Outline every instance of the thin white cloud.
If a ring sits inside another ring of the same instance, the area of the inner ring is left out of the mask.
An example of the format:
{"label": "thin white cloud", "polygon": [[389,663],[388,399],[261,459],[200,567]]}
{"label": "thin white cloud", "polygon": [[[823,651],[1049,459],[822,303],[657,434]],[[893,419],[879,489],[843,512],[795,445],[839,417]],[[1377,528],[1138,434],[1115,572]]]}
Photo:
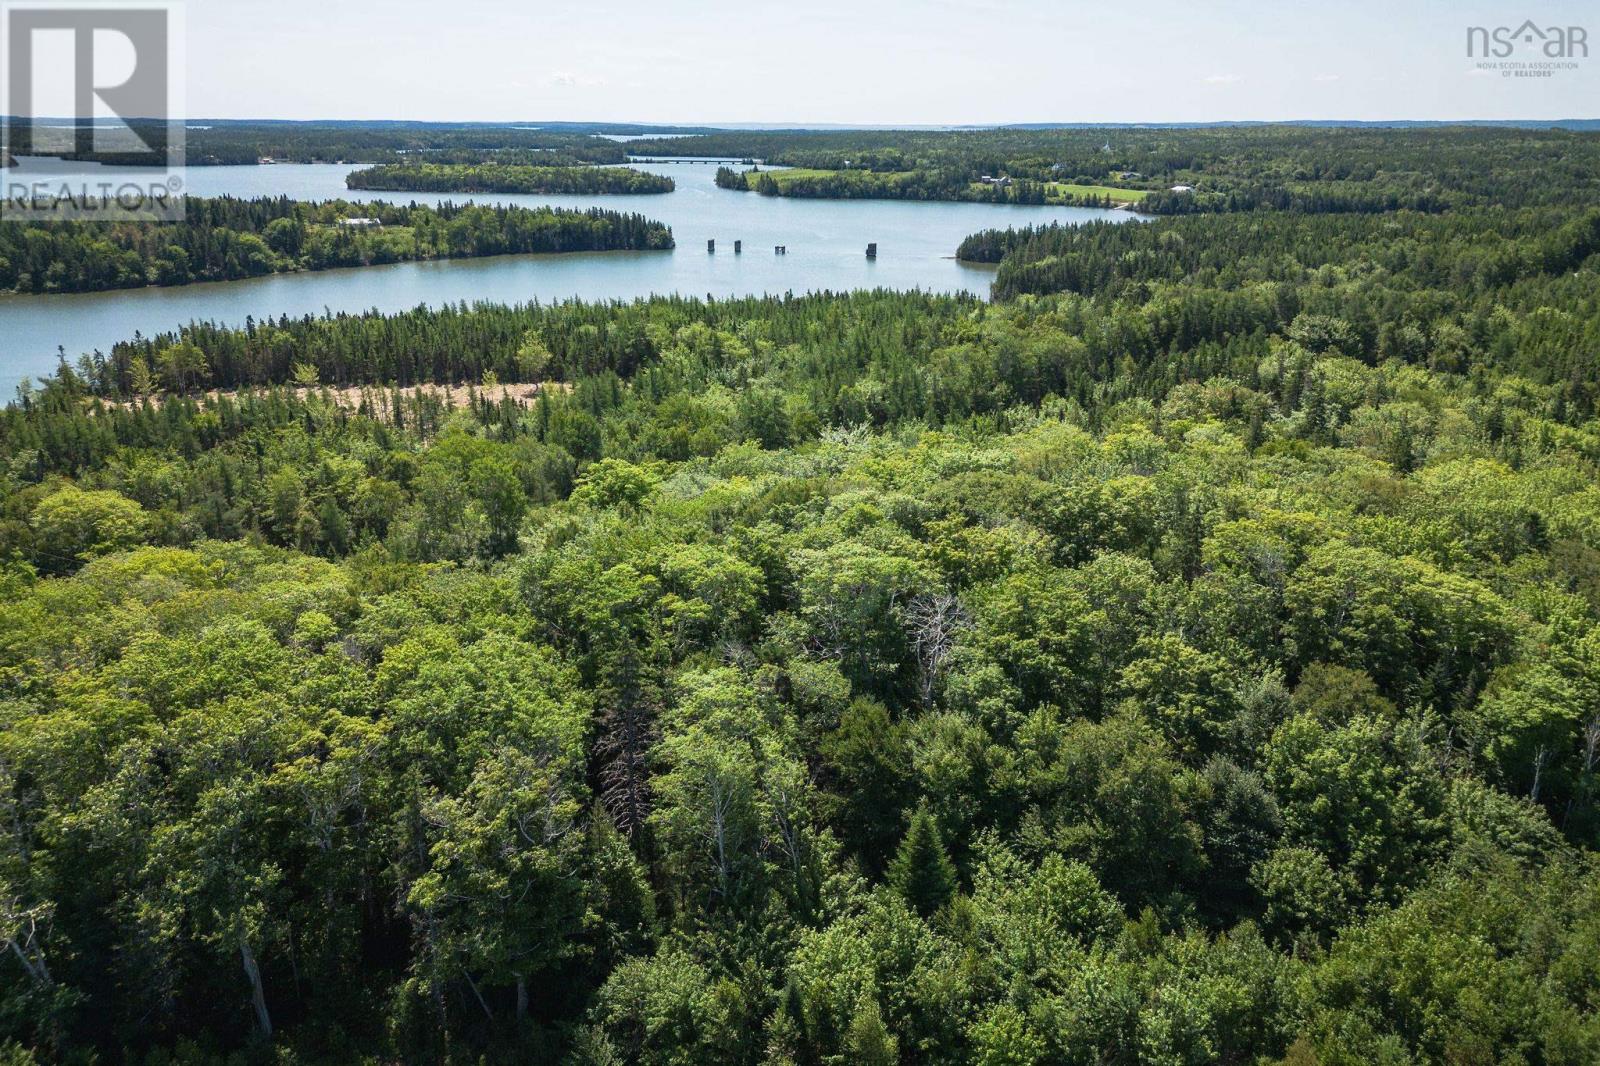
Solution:
{"label": "thin white cloud", "polygon": [[1313,81],[1320,83],[1329,83],[1339,81],[1342,75],[1336,74],[1319,74],[1313,77]]}
{"label": "thin white cloud", "polygon": [[1237,74],[1212,74],[1202,79],[1204,83],[1217,85],[1238,83],[1244,80],[1242,76]]}

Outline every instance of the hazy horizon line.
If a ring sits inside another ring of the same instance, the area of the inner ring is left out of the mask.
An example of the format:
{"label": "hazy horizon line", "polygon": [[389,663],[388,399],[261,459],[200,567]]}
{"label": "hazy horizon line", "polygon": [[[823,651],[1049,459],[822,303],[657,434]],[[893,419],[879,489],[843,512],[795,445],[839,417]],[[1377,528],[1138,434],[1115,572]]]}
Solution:
{"label": "hazy horizon line", "polygon": [[[554,118],[534,119],[411,118],[345,118],[325,116],[306,118],[281,118],[258,116],[198,116],[182,119],[183,126],[214,124],[453,126],[513,127],[612,127],[636,129],[727,132],[756,131],[870,131],[947,132],[1016,129],[1038,130],[1116,128],[1174,129],[1237,126],[1317,126],[1340,127],[1428,126],[1551,126],[1600,124],[1600,117],[1453,118],[1441,119],[1385,118],[1381,119],[1313,118],[1164,120],[1052,121],[917,123],[870,122],[854,123],[793,121],[729,122],[642,121],[631,120]],[[32,116],[33,123],[77,124],[78,120],[70,116]],[[94,124],[116,125],[123,123],[117,118],[96,119]],[[133,118],[132,123],[159,121],[152,118]],[[0,116],[9,125],[17,116]]]}

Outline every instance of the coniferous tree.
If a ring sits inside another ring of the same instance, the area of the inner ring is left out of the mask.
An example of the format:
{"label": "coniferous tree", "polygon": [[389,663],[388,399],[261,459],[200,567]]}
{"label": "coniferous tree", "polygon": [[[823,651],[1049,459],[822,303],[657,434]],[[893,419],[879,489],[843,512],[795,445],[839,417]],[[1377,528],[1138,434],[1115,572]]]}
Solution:
{"label": "coniferous tree", "polygon": [[885,1026],[876,999],[870,994],[863,994],[852,1019],[845,1041],[849,1061],[860,1066],[896,1066],[899,1060],[898,1043]]}
{"label": "coniferous tree", "polygon": [[889,870],[889,882],[918,913],[926,917],[936,912],[948,902],[955,892],[956,874],[954,866],[945,850],[941,835],[933,816],[924,807],[916,813]]}

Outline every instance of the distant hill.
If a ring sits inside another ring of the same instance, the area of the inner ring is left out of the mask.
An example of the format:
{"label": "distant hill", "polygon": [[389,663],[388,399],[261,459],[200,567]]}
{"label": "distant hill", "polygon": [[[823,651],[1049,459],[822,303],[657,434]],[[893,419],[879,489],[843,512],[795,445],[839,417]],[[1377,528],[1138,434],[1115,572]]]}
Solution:
{"label": "distant hill", "polygon": [[1183,128],[1187,129],[1274,126],[1296,126],[1322,128],[1409,128],[1496,127],[1543,129],[1557,128],[1585,131],[1600,130],[1600,119],[1568,119],[1528,119],[1506,120],[1485,119],[1459,120],[1309,120],[1117,123],[1030,123],[1010,124],[994,128],[1034,130],[1100,128],[1115,129],[1154,128]]}

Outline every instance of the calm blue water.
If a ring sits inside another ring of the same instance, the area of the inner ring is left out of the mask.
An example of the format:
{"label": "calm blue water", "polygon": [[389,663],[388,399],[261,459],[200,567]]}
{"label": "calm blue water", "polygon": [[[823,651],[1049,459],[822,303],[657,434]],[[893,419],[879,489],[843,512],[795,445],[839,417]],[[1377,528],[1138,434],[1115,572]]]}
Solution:
{"label": "calm blue water", "polygon": [[[641,164],[639,168],[674,177],[678,188],[672,194],[629,196],[446,195],[346,192],[343,181],[349,165],[296,165],[190,168],[187,191],[198,196],[286,195],[300,199],[381,199],[435,203],[448,199],[581,208],[596,206],[644,214],[671,225],[678,245],[674,251],[518,256],[405,264],[276,276],[246,281],[77,295],[0,296],[0,403],[13,397],[20,379],[53,373],[59,346],[72,358],[133,336],[170,330],[197,319],[240,324],[245,318],[375,309],[389,312],[450,302],[636,298],[656,294],[725,296],[885,287],[987,295],[993,269],[957,263],[952,256],[962,237],[985,228],[1130,217],[1128,213],[1093,209],[977,204],[779,199],[720,189],[714,185],[715,164]],[[878,243],[878,259],[864,258],[868,242]],[[716,239],[717,254],[707,255],[706,240]],[[789,254],[776,257],[772,247],[786,244]],[[743,255],[733,254],[734,240],[743,240]]]}

